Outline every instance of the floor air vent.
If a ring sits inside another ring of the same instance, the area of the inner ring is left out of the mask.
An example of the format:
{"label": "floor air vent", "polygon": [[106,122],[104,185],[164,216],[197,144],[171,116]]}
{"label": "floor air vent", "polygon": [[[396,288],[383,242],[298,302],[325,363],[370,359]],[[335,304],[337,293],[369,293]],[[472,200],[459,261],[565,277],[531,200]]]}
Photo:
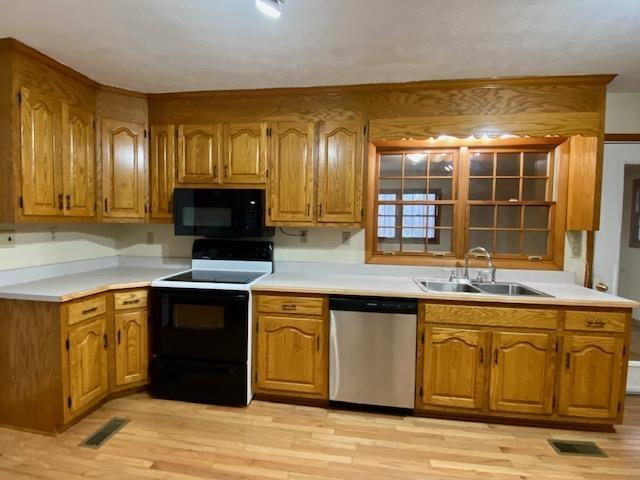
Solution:
{"label": "floor air vent", "polygon": [[597,446],[594,442],[584,441],[572,441],[568,440],[548,439],[550,444],[558,454],[563,455],[591,456],[598,457],[607,457],[606,453]]}
{"label": "floor air vent", "polygon": [[82,442],[79,446],[90,448],[99,448],[108,440],[127,424],[131,420],[123,418],[118,418],[114,417],[107,422],[91,435]]}

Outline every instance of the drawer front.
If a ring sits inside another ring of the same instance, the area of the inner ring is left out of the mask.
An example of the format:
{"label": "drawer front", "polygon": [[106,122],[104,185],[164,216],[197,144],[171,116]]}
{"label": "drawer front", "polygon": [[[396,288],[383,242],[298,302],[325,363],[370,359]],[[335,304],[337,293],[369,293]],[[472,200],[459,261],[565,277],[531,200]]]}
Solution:
{"label": "drawer front", "polygon": [[584,331],[624,332],[626,323],[626,314],[621,312],[601,312],[579,311],[565,311],[565,330]]}
{"label": "drawer front", "polygon": [[315,297],[281,296],[276,296],[260,295],[258,298],[258,309],[260,312],[271,313],[302,314],[307,315],[323,315],[323,298]]}
{"label": "drawer front", "polygon": [[137,308],[145,308],[147,305],[147,290],[135,290],[137,291],[123,292],[114,294],[114,306],[115,310],[123,310]]}
{"label": "drawer front", "polygon": [[497,326],[546,329],[557,329],[560,312],[556,310],[535,309],[526,307],[520,308],[484,307],[436,304],[423,304],[425,323],[484,326]]}
{"label": "drawer front", "polygon": [[77,301],[68,305],[68,325],[72,325],[93,317],[100,315],[105,314],[106,310],[106,296],[98,296],[87,300]]}

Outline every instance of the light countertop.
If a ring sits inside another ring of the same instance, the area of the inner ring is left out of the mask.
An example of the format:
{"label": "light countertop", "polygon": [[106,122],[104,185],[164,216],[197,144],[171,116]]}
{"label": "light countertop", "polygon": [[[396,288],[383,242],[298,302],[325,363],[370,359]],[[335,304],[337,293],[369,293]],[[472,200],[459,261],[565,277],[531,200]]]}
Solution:
{"label": "light countertop", "polygon": [[528,296],[512,297],[501,295],[491,295],[485,294],[425,292],[418,287],[411,276],[385,275],[359,275],[305,272],[278,272],[259,280],[256,284],[252,285],[252,290],[258,292],[280,292],[382,296],[440,300],[493,302],[520,304],[631,308],[639,306],[636,302],[572,284],[531,282],[518,282],[554,297],[534,297]]}

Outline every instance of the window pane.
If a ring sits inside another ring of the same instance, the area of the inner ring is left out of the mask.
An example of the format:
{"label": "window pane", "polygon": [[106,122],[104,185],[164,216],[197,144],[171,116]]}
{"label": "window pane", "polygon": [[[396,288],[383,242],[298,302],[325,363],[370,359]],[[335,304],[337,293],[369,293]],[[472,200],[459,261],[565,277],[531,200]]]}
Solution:
{"label": "window pane", "polygon": [[430,155],[429,170],[429,176],[452,176],[454,168],[453,163],[453,154],[449,153],[439,153]]}
{"label": "window pane", "polygon": [[434,239],[430,239],[427,249],[430,252],[451,252],[452,238],[452,230],[446,229],[437,229]]}
{"label": "window pane", "polygon": [[435,208],[436,222],[435,224],[442,227],[451,227],[453,224],[453,205],[437,205],[433,207]]}
{"label": "window pane", "polygon": [[402,154],[388,154],[380,156],[380,177],[397,176],[401,176],[402,172]]}
{"label": "window pane", "polygon": [[426,239],[422,237],[408,238],[403,235],[402,248],[402,252],[417,252],[422,253],[426,252]]}
{"label": "window pane", "polygon": [[524,152],[524,176],[548,176],[548,154],[545,152]]}
{"label": "window pane", "polygon": [[505,254],[516,254],[520,253],[520,231],[502,231],[498,230],[496,233],[496,247],[495,252]]}
{"label": "window pane", "polygon": [[493,153],[488,153],[476,152],[471,154],[470,161],[470,176],[493,176]]}
{"label": "window pane", "polygon": [[495,198],[497,201],[518,200],[519,198],[519,179],[500,179],[500,178],[496,180],[496,187]]}
{"label": "window pane", "polygon": [[549,214],[549,207],[545,206],[525,206],[524,225],[525,228],[548,228]]}
{"label": "window pane", "polygon": [[401,179],[387,180],[383,180],[382,178],[379,182],[379,194],[378,198],[382,201],[395,201],[400,200],[401,186]]}
{"label": "window pane", "polygon": [[523,253],[526,255],[543,256],[547,255],[547,239],[548,233],[545,231],[523,231]]}
{"label": "window pane", "polygon": [[520,153],[498,153],[496,160],[496,176],[520,176]]}
{"label": "window pane", "polygon": [[497,226],[503,228],[521,228],[521,206],[498,206]]}
{"label": "window pane", "polygon": [[472,248],[480,246],[486,248],[489,252],[493,252],[493,230],[469,230],[469,248]]}
{"label": "window pane", "polygon": [[377,243],[379,251],[392,251],[396,252],[400,250],[400,246],[399,229],[387,229],[387,235],[382,236],[378,235]]}
{"label": "window pane", "polygon": [[493,180],[491,179],[469,179],[469,200],[492,200]]}
{"label": "window pane", "polygon": [[543,179],[523,179],[523,201],[542,201],[546,200],[546,188],[547,180]]}
{"label": "window pane", "polygon": [[435,199],[440,200],[451,200],[453,195],[452,188],[452,179],[436,178],[430,178],[429,181],[429,193],[435,195]]}
{"label": "window pane", "polygon": [[421,153],[410,153],[405,156],[404,173],[405,176],[426,176],[427,166],[427,154]]}
{"label": "window pane", "polygon": [[403,201],[427,201],[427,183],[426,179],[405,179],[404,182]]}
{"label": "window pane", "polygon": [[469,223],[470,227],[486,227],[490,228],[494,226],[494,206],[481,206],[471,205],[470,208],[470,214]]}

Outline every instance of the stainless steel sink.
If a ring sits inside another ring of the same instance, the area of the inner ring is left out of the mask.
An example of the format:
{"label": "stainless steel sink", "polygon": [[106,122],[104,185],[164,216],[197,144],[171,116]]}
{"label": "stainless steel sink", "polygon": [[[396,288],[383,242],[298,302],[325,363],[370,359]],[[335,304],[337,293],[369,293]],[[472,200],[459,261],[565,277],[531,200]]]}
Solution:
{"label": "stainless steel sink", "polygon": [[415,278],[414,280],[423,291],[430,292],[463,293],[470,293],[490,295],[519,296],[552,297],[552,296],[515,282],[482,283],[476,282],[470,282],[466,280],[451,281],[424,279]]}
{"label": "stainless steel sink", "polygon": [[472,285],[483,291],[485,293],[495,295],[522,296],[552,297],[549,295],[518,283],[500,282],[495,283],[472,283]]}

